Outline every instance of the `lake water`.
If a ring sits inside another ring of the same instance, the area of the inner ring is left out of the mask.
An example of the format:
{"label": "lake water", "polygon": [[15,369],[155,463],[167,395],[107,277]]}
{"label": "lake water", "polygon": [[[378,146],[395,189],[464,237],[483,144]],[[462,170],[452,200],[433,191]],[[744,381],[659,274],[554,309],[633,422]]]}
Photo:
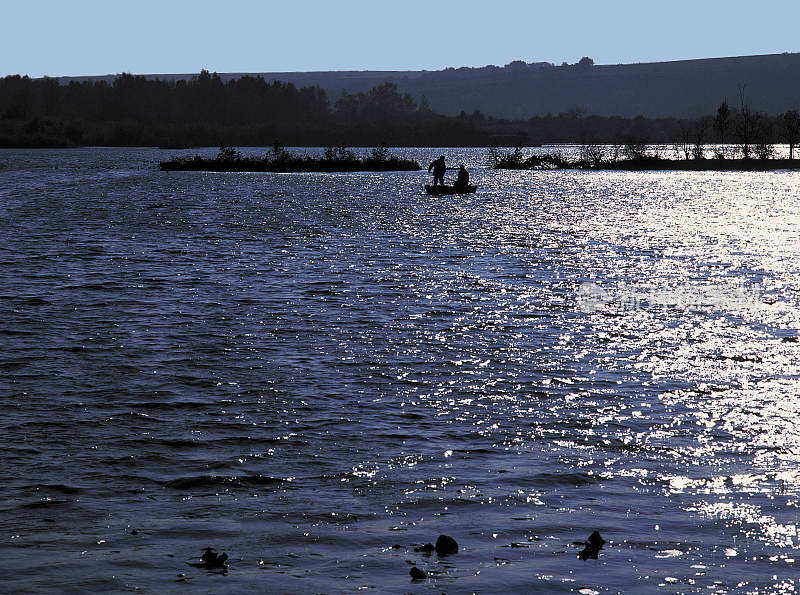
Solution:
{"label": "lake water", "polygon": [[[800,585],[800,341],[800,172],[507,172],[487,170],[485,149],[405,149],[398,152],[426,163],[443,151],[451,163],[466,161],[480,190],[465,197],[430,197],[421,192],[427,173],[345,174],[161,173],[155,163],[177,152],[150,149],[0,150],[0,448],[3,464],[0,521],[0,591],[303,592],[379,591],[384,592],[795,592]],[[226,575],[187,566],[208,545],[231,556]],[[444,532],[459,541],[459,553],[443,557],[413,551]],[[595,529],[607,540],[597,559],[579,560],[580,544]],[[428,573],[428,579],[411,582],[411,565]]]}

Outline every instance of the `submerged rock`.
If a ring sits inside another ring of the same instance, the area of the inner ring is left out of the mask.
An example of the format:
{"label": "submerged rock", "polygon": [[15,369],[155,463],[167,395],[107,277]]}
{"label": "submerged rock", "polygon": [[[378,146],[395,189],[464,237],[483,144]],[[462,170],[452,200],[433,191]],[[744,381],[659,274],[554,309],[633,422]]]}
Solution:
{"label": "submerged rock", "polygon": [[601,537],[601,536],[596,529],[590,536],[587,540],[587,544],[597,547],[600,547],[607,542]]}
{"label": "submerged rock", "polygon": [[578,558],[582,560],[593,559],[598,559],[598,555],[603,546],[606,542],[599,533],[599,532],[595,530],[586,541],[584,549],[578,553]]}
{"label": "submerged rock", "polygon": [[210,570],[223,570],[227,568],[226,562],[228,558],[227,553],[217,553],[215,549],[207,546],[200,558],[200,562],[187,562],[189,565],[200,568],[204,568]]}
{"label": "submerged rock", "polygon": [[445,535],[440,535],[436,541],[435,550],[439,556],[454,554],[458,552],[458,544],[452,537]]}
{"label": "submerged rock", "polygon": [[413,581],[414,580],[422,580],[427,578],[427,574],[421,570],[416,567],[412,567],[409,573]]}
{"label": "submerged rock", "polygon": [[420,552],[427,553],[429,554],[435,550],[435,546],[431,543],[427,543],[423,545],[415,548],[414,549],[415,552]]}

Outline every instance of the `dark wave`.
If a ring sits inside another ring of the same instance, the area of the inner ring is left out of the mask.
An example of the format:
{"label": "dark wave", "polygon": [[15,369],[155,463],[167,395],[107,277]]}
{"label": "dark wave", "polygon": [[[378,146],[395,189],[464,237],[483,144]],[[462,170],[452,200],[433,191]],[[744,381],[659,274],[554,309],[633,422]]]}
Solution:
{"label": "dark wave", "polygon": [[227,488],[279,487],[284,484],[287,480],[268,476],[258,475],[230,476],[199,475],[183,477],[168,481],[163,484],[167,488],[179,490]]}
{"label": "dark wave", "polygon": [[64,494],[77,494],[82,492],[84,488],[81,488],[65,484],[41,484],[37,485],[26,486],[26,489],[39,490],[43,491],[56,492]]}
{"label": "dark wave", "polygon": [[23,504],[18,508],[29,510],[42,509],[60,507],[72,504],[73,502],[69,500],[42,499],[38,501]]}
{"label": "dark wave", "polygon": [[572,472],[566,473],[540,473],[524,477],[515,477],[509,480],[516,484],[523,486],[533,486],[543,488],[561,486],[584,486],[599,483],[603,479],[596,475],[590,475],[586,473]]}

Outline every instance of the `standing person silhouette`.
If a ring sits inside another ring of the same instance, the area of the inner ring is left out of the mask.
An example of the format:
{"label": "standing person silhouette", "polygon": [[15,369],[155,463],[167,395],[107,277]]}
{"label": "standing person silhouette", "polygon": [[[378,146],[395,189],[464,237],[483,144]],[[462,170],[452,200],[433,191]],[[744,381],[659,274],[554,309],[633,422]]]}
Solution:
{"label": "standing person silhouette", "polygon": [[433,171],[434,180],[433,185],[434,189],[437,185],[437,180],[444,187],[444,176],[446,171],[445,156],[441,155],[439,158],[430,163],[428,170],[429,172]]}

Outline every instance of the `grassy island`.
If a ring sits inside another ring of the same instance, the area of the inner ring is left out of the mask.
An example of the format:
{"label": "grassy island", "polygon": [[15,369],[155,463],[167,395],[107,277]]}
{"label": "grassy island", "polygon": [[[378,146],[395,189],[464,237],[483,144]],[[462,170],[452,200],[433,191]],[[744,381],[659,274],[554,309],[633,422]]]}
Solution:
{"label": "grassy island", "polygon": [[525,157],[519,147],[512,152],[500,153],[495,148],[490,148],[490,165],[495,169],[530,170],[569,169],[633,171],[765,171],[787,169],[800,169],[800,160],[775,157],[773,151],[758,150],[742,154],[741,150],[732,150],[727,155],[722,152],[715,152],[712,158],[707,158],[702,151],[691,154],[687,153],[685,158],[670,158],[648,152],[644,146],[606,147],[593,145],[581,147],[579,156],[575,158],[566,157],[559,151]]}
{"label": "grassy island", "polygon": [[277,144],[272,150],[263,156],[255,157],[244,156],[233,147],[221,147],[217,156],[212,158],[199,156],[184,158],[175,157],[160,163],[160,170],[168,171],[259,172],[345,172],[368,171],[418,171],[422,168],[418,162],[393,155],[384,147],[375,148],[370,153],[360,157],[343,146],[326,148],[323,156],[316,157],[289,152]]}

